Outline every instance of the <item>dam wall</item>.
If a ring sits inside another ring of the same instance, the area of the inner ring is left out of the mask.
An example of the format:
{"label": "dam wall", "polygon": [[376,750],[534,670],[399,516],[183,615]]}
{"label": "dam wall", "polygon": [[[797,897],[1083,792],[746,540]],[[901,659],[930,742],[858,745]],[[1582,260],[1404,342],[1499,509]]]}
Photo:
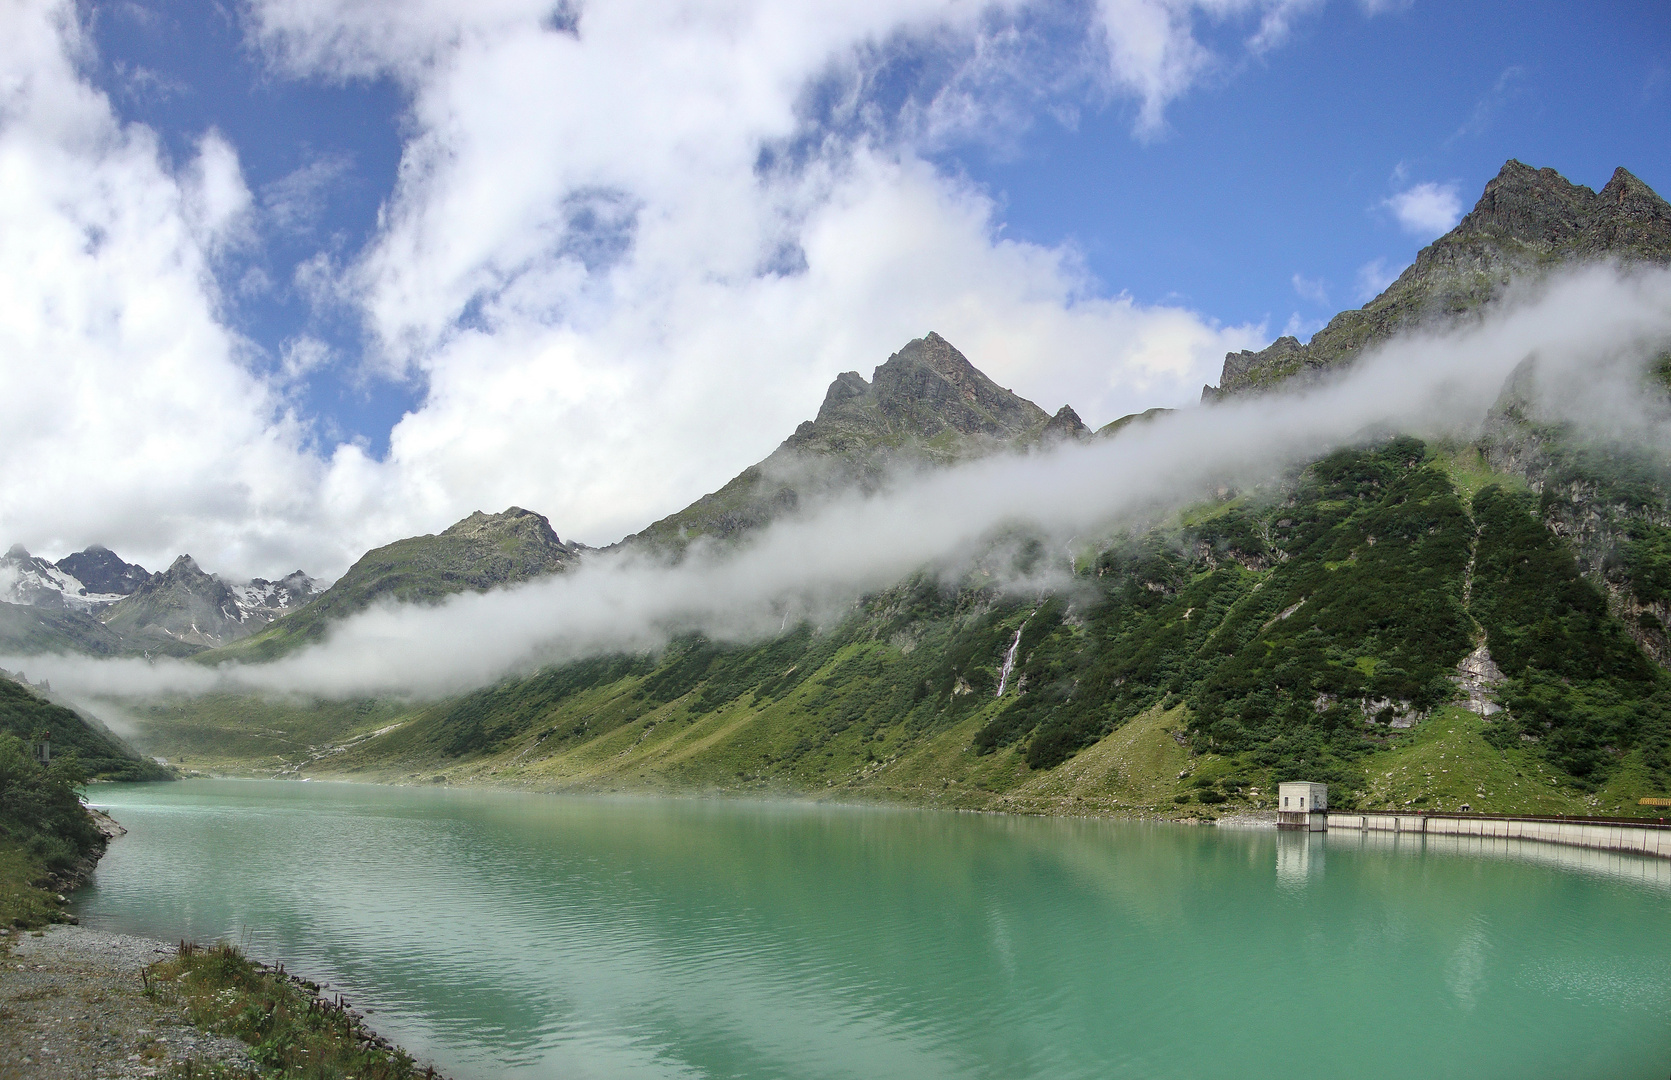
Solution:
{"label": "dam wall", "polygon": [[1331,811],[1327,812],[1327,829],[1439,837],[1477,838],[1483,840],[1526,840],[1558,845],[1671,859],[1671,824],[1664,820],[1543,817],[1474,814]]}

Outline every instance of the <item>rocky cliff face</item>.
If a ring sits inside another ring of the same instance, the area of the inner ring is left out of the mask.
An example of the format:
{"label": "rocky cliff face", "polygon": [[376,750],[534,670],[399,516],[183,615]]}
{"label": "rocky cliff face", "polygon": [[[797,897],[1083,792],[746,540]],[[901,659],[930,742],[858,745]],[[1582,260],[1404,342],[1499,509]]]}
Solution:
{"label": "rocky cliff face", "polygon": [[65,557],[57,562],[56,568],[73,576],[91,593],[119,596],[129,595],[141,586],[152,575],[140,565],[128,563],[104,546],[95,544],[82,551]]}
{"label": "rocky cliff face", "polygon": [[832,384],[815,420],[803,423],[783,445],[784,452],[841,455],[910,447],[927,456],[956,457],[1039,436],[1051,419],[1039,406],[993,383],[940,335],[933,333],[910,342],[876,369],[868,384],[858,372],[844,372]]}
{"label": "rocky cliff face", "polygon": [[1536,169],[1511,159],[1485,188],[1475,207],[1453,230],[1426,247],[1392,285],[1360,309],[1342,312],[1305,344],[1284,336],[1262,351],[1228,354],[1218,388],[1204,387],[1203,400],[1265,390],[1282,383],[1303,382],[1351,362],[1359,353],[1405,329],[1449,323],[1472,314],[1500,295],[1511,279],[1546,274],[1561,266],[1587,260],[1614,259],[1625,262],[1671,263],[1671,206],[1621,166],[1600,192],[1568,182],[1552,169]]}

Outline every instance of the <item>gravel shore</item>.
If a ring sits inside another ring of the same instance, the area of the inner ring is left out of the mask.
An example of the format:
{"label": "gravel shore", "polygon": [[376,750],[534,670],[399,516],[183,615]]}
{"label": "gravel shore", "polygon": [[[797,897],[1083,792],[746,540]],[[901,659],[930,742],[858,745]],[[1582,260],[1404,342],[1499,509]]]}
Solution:
{"label": "gravel shore", "polygon": [[39,932],[12,932],[0,938],[0,1080],[107,1080],[165,1075],[172,1066],[190,1059],[197,1063],[222,1062],[241,1068],[248,1062],[247,1047],[239,1040],[211,1035],[193,1026],[179,1007],[146,996],[141,973],[148,965],[174,955],[175,945],[72,925],[56,925]]}

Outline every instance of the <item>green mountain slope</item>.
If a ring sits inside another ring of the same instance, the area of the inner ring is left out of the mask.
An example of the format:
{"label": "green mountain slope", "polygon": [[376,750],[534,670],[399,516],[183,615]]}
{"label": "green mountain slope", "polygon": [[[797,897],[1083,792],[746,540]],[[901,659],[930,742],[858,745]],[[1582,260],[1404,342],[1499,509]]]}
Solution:
{"label": "green mountain slope", "polygon": [[128,651],[122,636],[91,615],[63,608],[51,608],[0,602],[0,655],[28,655],[59,652],[72,652],[98,656],[121,655]]}
{"label": "green mountain slope", "polygon": [[50,732],[53,756],[61,757],[73,752],[90,778],[112,780],[167,780],[171,775],[166,769],[143,757],[103,726],[64,706],[55,703],[4,673],[0,673],[0,735],[10,735],[29,743],[39,731]]}
{"label": "green mountain slope", "polygon": [[[1333,783],[1338,805],[1632,813],[1639,798],[1671,791],[1671,471],[1663,461],[1541,419],[1517,391],[1515,377],[1473,445],[1433,446],[1403,435],[1331,454],[1261,489],[1232,493],[1141,531],[1080,540],[1070,580],[1047,593],[1020,595],[1001,589],[1050,556],[1041,538],[996,549],[961,581],[922,575],[865,598],[832,627],[790,626],[772,640],[735,645],[687,636],[655,655],[596,657],[429,705],[290,706],[180,701],[150,711],[146,740],[192,739],[230,764],[399,779],[520,784],[550,789],[769,792],[1054,812],[1210,813],[1265,804],[1276,780],[1303,776]],[[1067,408],[1053,417],[990,382],[933,334],[892,356],[868,383],[854,372],[838,377],[818,414],[762,464],[627,542],[675,552],[696,537],[731,538],[834,492],[872,484],[900,461],[932,464],[1089,434]],[[1295,352],[1279,342],[1265,359],[1227,358],[1226,393],[1301,382],[1403,326],[1476,312],[1513,273],[1539,273],[1574,257],[1664,258],[1665,204],[1623,171],[1597,194],[1511,162],[1456,231],[1433,244],[1384,296]],[[1105,437],[1156,418],[1153,410],[1104,428]]]}
{"label": "green mountain slope", "polygon": [[583,548],[561,541],[545,517],[516,506],[498,514],[474,513],[440,533],[405,539],[365,553],[340,579],[310,604],[274,621],[262,631],[228,646],[201,654],[198,659],[209,664],[230,660],[256,662],[271,659],[323,639],[331,624],[381,602],[434,603],[456,593],[473,590],[482,591],[563,570],[578,557]]}
{"label": "green mountain slope", "polygon": [[[804,793],[1018,809],[1170,812],[1259,805],[1277,778],[1302,774],[1331,781],[1342,804],[1621,811],[1671,786],[1667,674],[1642,654],[1566,546],[1535,517],[1536,498],[1489,483],[1469,499],[1459,490],[1450,456],[1406,437],[1319,460],[1283,487],[1203,508],[1151,533],[1121,537],[1079,565],[1074,586],[1049,596],[1009,597],[972,578],[953,588],[919,579],[870,598],[843,623],[819,634],[806,626],[746,647],[685,638],[660,656],[601,657],[392,717],[339,751],[307,754],[308,769],[389,778],[510,783],[559,788]],[[1495,692],[1510,710],[1485,719],[1459,708],[1458,668],[1484,630],[1508,679]]]}

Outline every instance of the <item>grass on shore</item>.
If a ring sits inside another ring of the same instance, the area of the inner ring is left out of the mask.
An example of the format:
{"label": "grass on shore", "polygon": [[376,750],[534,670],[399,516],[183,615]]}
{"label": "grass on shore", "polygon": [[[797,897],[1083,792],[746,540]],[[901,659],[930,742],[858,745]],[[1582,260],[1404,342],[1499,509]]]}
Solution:
{"label": "grass on shore", "polygon": [[[224,942],[205,948],[183,941],[175,958],[152,965],[145,973],[146,993],[184,1007],[194,1023],[203,1029],[238,1038],[251,1046],[250,1056],[261,1076],[303,1080],[406,1080],[437,1077],[432,1068],[420,1068],[404,1051],[373,1035],[344,1001],[322,998],[314,985],[249,960],[234,944]],[[171,1075],[192,1080],[228,1080],[250,1074],[189,1061],[177,1066]]]}
{"label": "grass on shore", "polygon": [[60,897],[48,884],[48,873],[41,861],[18,843],[0,840],[0,926],[23,930],[36,929],[61,920],[63,916]]}

